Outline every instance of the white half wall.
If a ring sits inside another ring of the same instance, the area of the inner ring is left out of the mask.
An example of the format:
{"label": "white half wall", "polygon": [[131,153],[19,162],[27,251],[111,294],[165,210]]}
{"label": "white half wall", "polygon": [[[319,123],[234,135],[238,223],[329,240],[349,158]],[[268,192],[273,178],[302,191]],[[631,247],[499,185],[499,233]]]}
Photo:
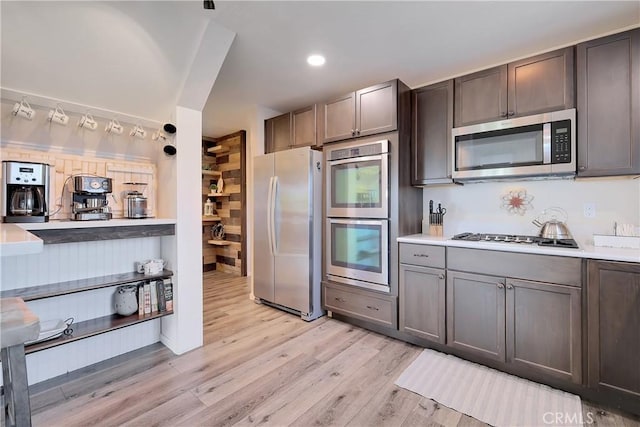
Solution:
{"label": "white half wall", "polygon": [[[164,167],[158,167],[164,176],[169,177],[175,173],[175,179],[167,182],[166,196],[167,200],[162,206],[172,205],[175,210],[176,226],[175,243],[167,240],[168,252],[163,246],[163,256],[167,256],[174,269],[174,315],[162,318],[162,328],[161,341],[175,353],[180,354],[203,345],[203,315],[201,223],[201,164],[202,118],[201,112],[183,107],[176,107],[176,125],[178,129],[175,141],[178,154],[162,161]],[[175,247],[175,252],[171,251],[171,246]],[[172,204],[169,199],[176,200]]]}

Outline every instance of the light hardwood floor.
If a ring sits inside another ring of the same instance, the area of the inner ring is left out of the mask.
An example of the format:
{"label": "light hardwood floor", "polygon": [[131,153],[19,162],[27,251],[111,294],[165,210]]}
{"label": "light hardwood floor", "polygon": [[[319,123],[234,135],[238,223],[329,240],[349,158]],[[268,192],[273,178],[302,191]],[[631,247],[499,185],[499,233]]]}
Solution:
{"label": "light hardwood floor", "polygon": [[[308,323],[293,315],[250,301],[247,279],[219,273],[206,273],[204,284],[204,347],[177,357],[160,344],[108,361],[75,374],[32,387],[33,425],[38,426],[148,426],[173,425],[196,426],[257,425],[280,426],[479,426],[483,423],[394,385],[395,380],[420,352],[421,348],[386,337],[325,317]],[[585,404],[584,413],[593,412],[595,425],[640,426],[638,420]]]}

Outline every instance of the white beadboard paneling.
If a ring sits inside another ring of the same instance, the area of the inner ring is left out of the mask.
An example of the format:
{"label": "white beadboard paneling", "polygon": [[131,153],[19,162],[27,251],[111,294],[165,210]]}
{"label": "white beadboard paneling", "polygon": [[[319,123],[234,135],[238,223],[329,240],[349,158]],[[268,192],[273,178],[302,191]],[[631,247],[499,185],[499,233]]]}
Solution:
{"label": "white beadboard paneling", "polygon": [[155,319],[150,321],[138,324],[125,328],[48,349],[27,355],[27,363],[28,381],[31,385],[81,368],[154,343],[159,341],[160,333],[160,319]]}
{"label": "white beadboard paneling", "polygon": [[134,266],[137,261],[155,258],[161,258],[161,250],[160,237],[142,238],[46,245],[41,253],[15,257],[1,257],[2,268],[0,273],[3,290],[61,282],[73,280],[134,271]]}
{"label": "white beadboard paneling", "polygon": [[41,321],[62,319],[62,320],[73,316],[75,323],[99,317],[110,315],[115,313],[114,304],[114,296],[117,290],[117,286],[110,287],[66,295],[36,300],[26,302],[30,309],[39,317]]}

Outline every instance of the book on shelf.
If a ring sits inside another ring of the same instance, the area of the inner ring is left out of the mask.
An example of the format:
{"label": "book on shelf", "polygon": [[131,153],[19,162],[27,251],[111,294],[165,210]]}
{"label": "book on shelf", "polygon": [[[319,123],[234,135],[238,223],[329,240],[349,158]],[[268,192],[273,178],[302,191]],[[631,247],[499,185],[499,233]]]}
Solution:
{"label": "book on shelf", "polygon": [[151,289],[150,284],[149,282],[145,282],[144,287],[144,314],[150,314],[151,312]]}
{"label": "book on shelf", "polygon": [[164,281],[162,280],[156,280],[155,284],[157,288],[158,310],[160,312],[166,312],[165,290],[164,285]]}
{"label": "book on shelf", "polygon": [[155,283],[150,283],[151,304],[151,313],[158,312],[158,303],[157,288]]}
{"label": "book on shelf", "polygon": [[143,317],[144,313],[144,299],[145,301],[144,294],[145,296],[144,289],[144,283],[140,283],[138,286],[138,315]]}
{"label": "book on shelf", "polygon": [[169,311],[173,311],[173,292],[171,279],[164,279],[165,301],[166,310]]}

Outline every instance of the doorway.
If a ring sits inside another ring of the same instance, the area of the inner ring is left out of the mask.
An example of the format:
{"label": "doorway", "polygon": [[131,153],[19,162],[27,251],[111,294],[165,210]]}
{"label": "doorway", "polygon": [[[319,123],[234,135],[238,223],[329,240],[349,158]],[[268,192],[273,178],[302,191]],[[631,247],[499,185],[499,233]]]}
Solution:
{"label": "doorway", "polygon": [[203,272],[216,271],[242,276],[247,275],[246,255],[246,131],[241,131],[218,138],[202,137],[202,222]]}

